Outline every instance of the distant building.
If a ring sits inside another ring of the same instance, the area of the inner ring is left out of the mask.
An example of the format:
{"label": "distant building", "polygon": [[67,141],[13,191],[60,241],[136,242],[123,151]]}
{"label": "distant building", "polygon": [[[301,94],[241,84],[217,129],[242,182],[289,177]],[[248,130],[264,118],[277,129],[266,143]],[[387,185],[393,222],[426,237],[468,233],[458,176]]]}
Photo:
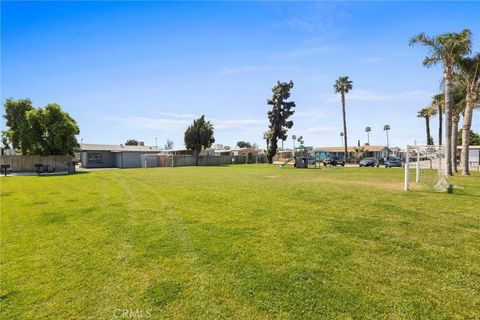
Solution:
{"label": "distant building", "polygon": [[390,155],[391,157],[402,158],[402,157],[404,154],[404,150],[398,147],[390,147],[391,152]]}
{"label": "distant building", "polygon": [[[164,155],[173,155],[177,156],[184,155],[189,155],[193,156],[193,151],[188,149],[169,149],[167,150],[161,150],[161,153]],[[213,148],[209,148],[201,151],[199,155],[202,156],[214,156],[216,150],[212,149]]]}
{"label": "distant building", "polygon": [[[337,156],[341,158],[345,158],[345,154],[344,147],[316,147],[312,152],[313,157],[318,160],[322,160],[330,156]],[[364,155],[364,157],[374,157],[378,159],[383,159],[393,155],[392,150],[386,146],[378,146],[364,145],[364,147],[367,151]],[[354,146],[347,148],[348,158],[354,158]]]}
{"label": "distant building", "polygon": [[294,153],[294,150],[278,150],[275,156],[275,161],[282,162],[283,162],[293,157]]}
{"label": "distant building", "polygon": [[258,156],[259,152],[259,150],[254,148],[236,148],[231,150],[232,151],[234,156],[241,156],[254,157]]}
{"label": "distant building", "polygon": [[[469,148],[469,162],[471,167],[476,167],[480,169],[479,164],[480,166],[480,146],[470,145]],[[462,146],[458,146],[457,149],[457,161],[460,161]]]}
{"label": "distant building", "polygon": [[193,153],[191,150],[185,149],[169,149],[167,150],[162,150],[161,152],[162,154],[171,155],[193,155]]}
{"label": "distant building", "polygon": [[147,154],[158,154],[161,150],[153,146],[143,146],[139,145],[135,146],[121,144],[117,145],[89,144],[82,144],[80,147],[80,158],[81,166],[85,168],[138,168],[142,167],[141,156]]}
{"label": "distant building", "polygon": [[214,154],[217,156],[233,156],[233,150],[225,149],[217,149],[219,150],[214,150]]}

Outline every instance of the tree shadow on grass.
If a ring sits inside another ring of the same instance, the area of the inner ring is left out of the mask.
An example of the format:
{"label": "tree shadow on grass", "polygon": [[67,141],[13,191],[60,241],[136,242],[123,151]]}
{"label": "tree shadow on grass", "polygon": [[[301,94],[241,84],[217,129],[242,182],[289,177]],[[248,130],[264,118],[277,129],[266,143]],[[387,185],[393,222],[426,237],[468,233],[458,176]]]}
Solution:
{"label": "tree shadow on grass", "polygon": [[84,172],[76,172],[72,174],[70,173],[56,173],[51,174],[47,173],[46,174],[42,173],[43,174],[38,174],[38,177],[49,177],[66,176],[73,176],[87,174],[90,172],[86,172],[82,171]]}

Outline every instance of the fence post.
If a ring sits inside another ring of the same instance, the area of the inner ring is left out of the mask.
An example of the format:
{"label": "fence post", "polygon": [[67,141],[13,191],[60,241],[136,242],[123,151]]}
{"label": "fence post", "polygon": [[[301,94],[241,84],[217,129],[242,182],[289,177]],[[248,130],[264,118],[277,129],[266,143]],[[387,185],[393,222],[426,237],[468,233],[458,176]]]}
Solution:
{"label": "fence post", "polygon": [[420,149],[417,149],[417,155],[416,172],[416,183],[420,183]]}
{"label": "fence post", "polygon": [[404,190],[407,191],[409,190],[409,168],[410,164],[409,157],[410,159],[409,152],[409,147],[407,144],[406,148],[406,152],[405,169],[405,175]]}

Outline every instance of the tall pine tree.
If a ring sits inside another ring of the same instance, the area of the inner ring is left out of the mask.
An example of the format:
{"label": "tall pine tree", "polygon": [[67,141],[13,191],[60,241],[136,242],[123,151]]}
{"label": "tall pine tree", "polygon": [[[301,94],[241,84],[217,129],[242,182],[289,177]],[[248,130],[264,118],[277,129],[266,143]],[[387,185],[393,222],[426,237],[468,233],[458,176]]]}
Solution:
{"label": "tall pine tree", "polygon": [[283,82],[277,81],[277,84],[272,89],[273,94],[272,99],[267,99],[267,104],[272,106],[272,109],[267,113],[270,124],[269,125],[268,147],[267,152],[267,161],[271,164],[278,148],[277,144],[278,140],[286,140],[287,136],[287,132],[293,125],[293,121],[287,119],[294,114],[294,110],[292,110],[295,106],[295,102],[291,101],[287,101],[290,96],[290,91],[294,85],[292,81],[288,82]]}
{"label": "tall pine tree", "polygon": [[206,121],[203,114],[200,118],[194,120],[193,124],[189,126],[185,132],[184,138],[184,142],[187,149],[192,150],[195,158],[195,165],[198,166],[199,155],[202,149],[208,148],[215,142],[214,135],[214,130],[213,126],[210,121]]}

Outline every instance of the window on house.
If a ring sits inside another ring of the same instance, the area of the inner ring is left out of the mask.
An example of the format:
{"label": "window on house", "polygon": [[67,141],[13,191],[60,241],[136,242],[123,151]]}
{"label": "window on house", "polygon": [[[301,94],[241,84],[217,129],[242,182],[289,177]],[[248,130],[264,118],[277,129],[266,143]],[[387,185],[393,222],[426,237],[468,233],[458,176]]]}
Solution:
{"label": "window on house", "polygon": [[93,164],[102,164],[103,162],[103,154],[101,153],[88,153],[88,155],[87,162]]}

